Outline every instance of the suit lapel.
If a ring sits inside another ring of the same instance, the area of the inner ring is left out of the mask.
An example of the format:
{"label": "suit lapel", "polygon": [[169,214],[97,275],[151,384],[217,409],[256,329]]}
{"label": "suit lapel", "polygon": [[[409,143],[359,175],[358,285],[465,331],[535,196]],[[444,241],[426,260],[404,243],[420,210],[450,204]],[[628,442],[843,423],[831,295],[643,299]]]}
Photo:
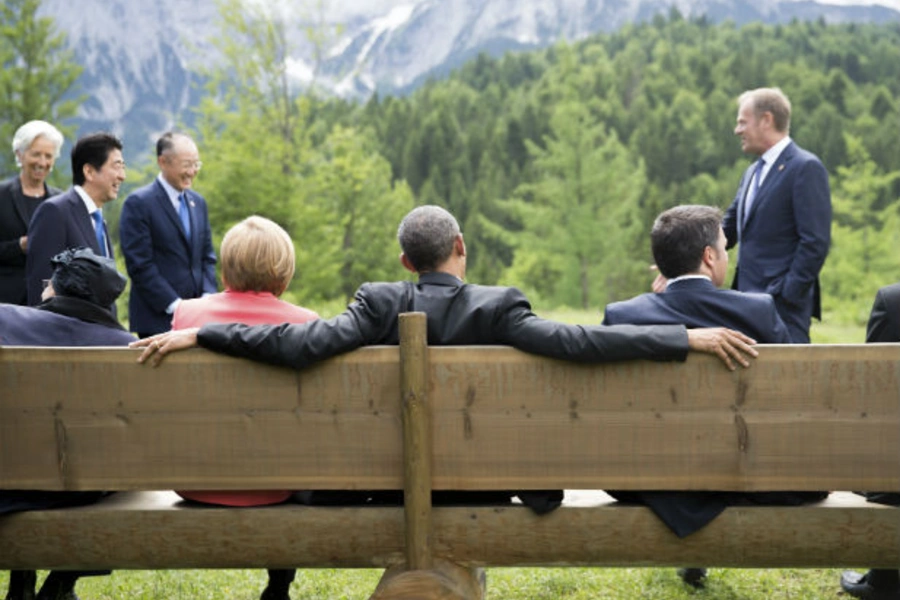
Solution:
{"label": "suit lapel", "polygon": [[91,217],[83,200],[74,189],[71,189],[67,201],[69,203],[71,213],[76,217],[75,222],[82,236],[87,242],[90,248],[98,255],[103,255],[97,241],[96,234]]}
{"label": "suit lapel", "polygon": [[25,200],[19,177],[16,177],[14,182],[13,205],[14,210],[19,219],[27,230],[30,221],[26,218],[27,212],[26,207],[24,204]]}
{"label": "suit lapel", "polygon": [[[776,186],[782,177],[789,165],[789,161],[793,158],[795,145],[792,140],[784,149],[772,165],[757,192],[751,207],[742,226],[742,230],[746,228],[757,212],[759,208],[768,199],[768,192]],[[753,165],[748,168],[745,188],[743,192],[742,208],[749,190],[750,184],[750,175]]]}
{"label": "suit lapel", "polygon": [[173,228],[177,231],[182,242],[190,249],[191,245],[186,235],[179,216],[172,204],[166,191],[158,180],[155,181],[156,189],[156,198],[163,212]]}

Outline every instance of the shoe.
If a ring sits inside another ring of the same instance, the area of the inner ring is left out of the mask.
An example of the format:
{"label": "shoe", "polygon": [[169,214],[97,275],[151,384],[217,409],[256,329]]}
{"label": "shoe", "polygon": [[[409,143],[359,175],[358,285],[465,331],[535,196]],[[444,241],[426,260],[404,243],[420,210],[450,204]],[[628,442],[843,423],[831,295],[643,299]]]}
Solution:
{"label": "shoe", "polygon": [[35,600],[36,571],[30,570],[15,570],[10,572],[8,592],[4,600]]}
{"label": "shoe", "polygon": [[40,591],[37,595],[36,600],[80,600],[75,592],[75,585],[79,576],[70,572],[62,571],[51,571],[41,587]]}
{"label": "shoe", "polygon": [[900,600],[900,571],[889,569],[873,569],[864,574],[853,571],[844,571],[841,576],[841,587],[849,595],[864,600]]}
{"label": "shoe", "polygon": [[682,568],[677,570],[677,574],[686,584],[699,589],[704,587],[706,582],[707,572],[707,568]]}
{"label": "shoe", "polygon": [[291,569],[268,569],[268,584],[260,596],[260,600],[290,600],[289,589],[295,577],[295,570]]}

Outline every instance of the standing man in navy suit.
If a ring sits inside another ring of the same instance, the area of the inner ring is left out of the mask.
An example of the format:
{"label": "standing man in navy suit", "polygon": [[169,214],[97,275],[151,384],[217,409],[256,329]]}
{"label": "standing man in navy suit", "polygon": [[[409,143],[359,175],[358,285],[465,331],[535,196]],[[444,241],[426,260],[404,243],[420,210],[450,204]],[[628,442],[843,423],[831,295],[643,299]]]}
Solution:
{"label": "standing man in navy suit", "polygon": [[130,329],[142,337],[170,330],[173,311],[182,299],[190,299],[217,292],[215,269],[216,257],[213,247],[206,203],[203,197],[191,189],[193,181],[202,166],[196,144],[189,136],[168,131],[157,141],[157,156],[160,174],[152,183],[133,192],[125,201],[120,220],[120,239],[127,270],[132,282],[129,304]]}
{"label": "standing man in navy suit", "polygon": [[[608,305],[605,310],[604,325],[638,324],[642,325],[683,324],[689,328],[722,326],[739,331],[761,343],[790,343],[791,339],[770,295],[719,289],[726,277],[728,260],[721,212],[712,206],[684,205],[667,210],[657,217],[651,232],[652,253],[659,271],[667,281],[665,289],[658,293],[647,293],[629,300]],[[705,526],[731,504],[783,504],[792,505],[823,499],[827,494],[823,492],[788,492],[766,493],[641,491],[629,492],[609,491],[610,495],[622,501],[644,503],[679,537],[690,535]],[[678,571],[683,580],[693,586],[702,587],[707,570],[700,568],[689,568]]]}
{"label": "standing man in navy suit", "polygon": [[744,173],[734,200],[726,212],[723,225],[729,247],[739,244],[737,269],[732,287],[740,291],[769,293],[773,299],[794,343],[810,343],[809,332],[812,316],[821,319],[819,274],[829,250],[832,212],[827,171],[818,157],[796,145],[789,136],[791,106],[787,97],[777,88],[759,88],[740,95],[735,135],[741,136],[742,151],[760,157]]}
{"label": "standing man in navy suit", "polygon": [[119,189],[126,176],[121,142],[113,134],[97,133],[81,137],[70,152],[73,177],[73,188],[40,204],[32,217],[28,230],[29,247],[26,259],[26,282],[29,306],[40,304],[44,281],[50,279],[53,269],[51,263],[53,257],[69,248],[88,247],[98,256],[114,258],[113,248],[102,213],[103,206],[117,198]]}

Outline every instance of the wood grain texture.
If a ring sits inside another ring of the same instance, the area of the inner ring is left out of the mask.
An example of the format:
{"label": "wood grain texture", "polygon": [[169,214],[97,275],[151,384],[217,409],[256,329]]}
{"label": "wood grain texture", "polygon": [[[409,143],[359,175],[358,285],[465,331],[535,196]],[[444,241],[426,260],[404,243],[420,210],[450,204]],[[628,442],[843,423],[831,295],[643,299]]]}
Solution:
{"label": "wood grain texture", "polygon": [[[551,488],[777,490],[856,489],[900,491],[900,344],[763,346],[751,368],[730,373],[714,358],[691,355],[686,363],[627,362],[601,365],[581,365],[532,356],[504,347],[446,347],[429,349],[428,393],[433,433],[432,481],[436,489],[540,489]],[[158,370],[136,364],[137,350],[0,348],[0,488],[53,489],[401,489],[403,485],[403,440],[397,347],[371,347],[295,372],[196,350],[170,357]]]}
{"label": "wood grain texture", "polygon": [[432,487],[431,467],[432,435],[427,390],[428,353],[426,327],[426,315],[422,313],[407,313],[399,315],[400,334],[401,388],[404,447],[404,490],[406,549],[406,562],[409,569],[426,570],[433,567],[433,543],[431,493]]}
{"label": "wood grain texture", "polygon": [[[826,502],[804,507],[731,507],[702,531],[679,540],[646,508],[603,502],[590,506],[565,506],[540,518],[524,507],[434,507],[435,556],[466,566],[672,566],[817,567],[854,565],[900,568],[900,523],[896,509],[866,503],[862,498],[849,494],[833,494]],[[119,493],[94,506],[19,514],[0,519],[0,568],[103,568],[126,569],[197,568],[385,567],[404,562],[404,539],[402,507],[335,508],[288,505],[261,508],[231,509],[187,505],[171,492]]]}

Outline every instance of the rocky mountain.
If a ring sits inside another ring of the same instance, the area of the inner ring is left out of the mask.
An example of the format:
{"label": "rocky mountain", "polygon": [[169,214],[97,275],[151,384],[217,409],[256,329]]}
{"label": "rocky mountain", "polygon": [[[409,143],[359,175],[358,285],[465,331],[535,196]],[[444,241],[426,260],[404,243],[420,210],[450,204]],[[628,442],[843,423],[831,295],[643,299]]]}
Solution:
{"label": "rocky mountain", "polygon": [[[842,5],[818,3],[808,0],[424,0],[347,0],[322,3],[314,20],[304,7],[285,8],[297,27],[291,39],[299,40],[289,64],[299,86],[311,79],[311,49],[303,44],[302,29],[314,22],[341,26],[341,34],[330,41],[316,79],[318,85],[344,97],[364,98],[374,92],[403,94],[427,78],[441,75],[483,51],[496,55],[508,50],[544,47],[561,39],[576,40],[596,32],[614,30],[627,23],[646,20],[675,6],[685,16],[707,15],[713,22],[730,18],[739,24],[757,20],[769,23],[824,18],[827,22],[900,20],[900,0],[881,0],[882,5]],[[148,4],[125,0],[43,0],[42,13],[53,17],[85,70],[77,85],[86,99],[80,110],[79,133],[107,128],[121,136],[133,157],[149,155],[155,135],[176,124],[191,124],[191,110],[200,96],[198,70],[219,60],[211,42],[218,33],[216,0],[157,0]]]}

